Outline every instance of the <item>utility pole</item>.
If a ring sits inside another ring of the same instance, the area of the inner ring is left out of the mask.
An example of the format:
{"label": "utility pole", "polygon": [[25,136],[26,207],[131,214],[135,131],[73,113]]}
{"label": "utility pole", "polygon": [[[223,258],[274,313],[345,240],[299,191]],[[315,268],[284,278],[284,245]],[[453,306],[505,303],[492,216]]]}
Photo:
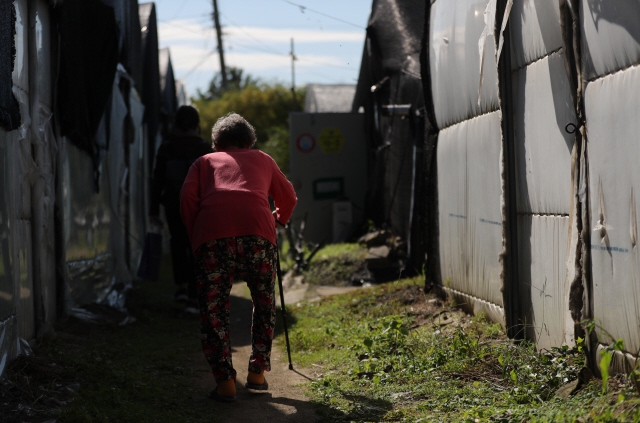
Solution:
{"label": "utility pole", "polygon": [[295,62],[297,59],[294,53],[294,40],[295,39],[291,38],[291,48],[290,55],[292,60],[291,63],[292,84],[291,89],[293,98],[294,108],[294,110],[297,104],[295,88]]}
{"label": "utility pole", "polygon": [[220,64],[222,81],[222,85],[223,91],[227,86],[227,80],[226,69],[224,59],[224,53],[222,41],[222,32],[221,27],[219,21],[219,16],[217,4],[217,0],[213,0],[213,10],[214,8],[213,17],[217,35],[218,51],[220,60]]}

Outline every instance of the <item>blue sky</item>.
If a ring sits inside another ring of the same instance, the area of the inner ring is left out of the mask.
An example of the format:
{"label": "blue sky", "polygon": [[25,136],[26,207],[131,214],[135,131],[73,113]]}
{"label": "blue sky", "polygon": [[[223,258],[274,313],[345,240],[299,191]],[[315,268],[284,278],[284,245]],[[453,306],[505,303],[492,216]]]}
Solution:
{"label": "blue sky", "polygon": [[[373,0],[217,0],[223,32],[223,41],[226,65],[240,67],[247,73],[264,81],[291,84],[291,38],[294,38],[295,52],[298,59],[295,63],[295,77],[296,87],[312,83],[322,83],[326,84],[347,83],[356,84],[365,37],[365,30]],[[169,47],[176,77],[185,81],[189,95],[195,95],[197,89],[204,90],[213,76],[220,68],[212,16],[213,6],[211,0],[156,0],[160,47]]]}

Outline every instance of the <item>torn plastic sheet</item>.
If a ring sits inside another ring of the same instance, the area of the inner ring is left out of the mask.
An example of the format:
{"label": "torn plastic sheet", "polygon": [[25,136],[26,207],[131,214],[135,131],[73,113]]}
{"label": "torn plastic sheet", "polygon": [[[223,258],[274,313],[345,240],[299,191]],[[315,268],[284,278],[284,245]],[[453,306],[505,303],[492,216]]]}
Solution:
{"label": "torn plastic sheet", "polygon": [[125,226],[124,221],[127,217],[126,212],[122,213],[123,208],[121,204],[125,199],[125,193],[122,186],[122,182],[128,172],[125,157],[124,143],[127,142],[123,139],[125,119],[128,113],[127,105],[120,90],[120,82],[122,78],[129,78],[124,68],[119,64],[114,80],[112,89],[110,119],[108,123],[110,130],[109,149],[107,153],[107,176],[109,180],[109,205],[111,209],[110,248],[114,260],[116,283],[130,284],[132,277],[127,267],[127,259],[125,255]]}
{"label": "torn plastic sheet", "polygon": [[22,338],[18,338],[17,343],[16,356],[23,355],[24,355],[28,356],[33,354],[32,348],[26,340]]}
{"label": "torn plastic sheet", "polygon": [[489,0],[484,12],[484,17],[485,27],[479,39],[478,44],[480,65],[479,72],[480,74],[478,92],[478,107],[481,103],[482,88],[484,77],[485,51],[488,36],[492,36],[494,40],[495,63],[498,64],[504,40],[503,32],[504,32],[511,9],[513,5],[513,0],[508,0],[506,6],[502,22],[502,26],[499,35],[499,42],[496,42],[494,35],[496,23],[497,0]]}
{"label": "torn plastic sheet", "polygon": [[1,378],[7,366],[16,356],[16,344],[14,340],[18,339],[17,334],[17,327],[15,315],[0,322],[0,376]]}
{"label": "torn plastic sheet", "polygon": [[122,327],[123,326],[136,322],[136,318],[130,315],[126,310],[122,310],[102,304],[92,303],[81,307],[71,308],[70,315],[78,319],[89,323],[101,325],[111,325],[115,324]]}
{"label": "torn plastic sheet", "polygon": [[55,186],[56,158],[58,150],[57,142],[52,127],[52,113],[44,104],[39,104],[39,116],[38,135],[33,141],[42,151],[42,157],[39,158],[37,165],[38,178],[44,181],[44,185],[40,188],[41,192],[35,193],[34,198],[40,198],[42,203],[38,208],[44,210],[43,217],[42,225],[44,237],[43,236],[44,245],[52,252],[55,246],[55,233],[51,218],[53,215],[53,209],[55,202]]}
{"label": "torn plastic sheet", "polygon": [[38,178],[38,171],[32,156],[31,147],[31,129],[32,121],[29,106],[29,94],[25,91],[14,85],[13,92],[19,104],[22,118],[22,123],[17,131],[17,143],[14,148],[18,149],[14,153],[18,158],[17,162],[19,166],[12,166],[15,171],[14,175],[16,183],[20,185],[20,189],[12,190],[14,198],[15,211],[18,218],[30,218],[32,209],[31,204],[31,196],[24,193],[30,193],[32,186]]}

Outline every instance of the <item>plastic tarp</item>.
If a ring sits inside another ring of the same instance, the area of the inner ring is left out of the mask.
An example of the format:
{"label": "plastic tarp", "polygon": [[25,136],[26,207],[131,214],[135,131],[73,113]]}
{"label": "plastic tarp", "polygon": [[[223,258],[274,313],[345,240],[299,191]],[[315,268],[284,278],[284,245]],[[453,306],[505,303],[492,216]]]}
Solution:
{"label": "plastic tarp", "polygon": [[37,90],[32,97],[38,101],[32,115],[31,139],[35,176],[32,189],[33,252],[33,267],[34,295],[36,311],[36,329],[39,337],[42,330],[50,326],[55,319],[57,310],[57,284],[55,248],[55,225],[54,221],[56,193],[55,188],[55,167],[57,152],[57,142],[53,133],[52,94],[52,79],[50,78],[52,66],[51,47],[51,38],[44,35],[52,33],[50,7],[46,0],[38,0],[36,3],[34,28],[35,32],[35,54],[30,54],[31,66],[35,66],[37,70],[36,83],[31,85]]}
{"label": "plastic tarp", "polygon": [[96,191],[86,184],[86,175],[91,169],[91,162],[78,156],[79,150],[65,142],[62,167],[64,174],[63,184],[66,188],[64,194],[65,211],[64,216],[68,296],[68,308],[85,305],[92,302],[105,304],[122,309],[124,305],[124,294],[131,285],[132,271],[137,265],[137,259],[128,256],[139,257],[141,237],[144,232],[144,177],[143,120],[144,108],[134,88],[129,88],[132,81],[122,65],[118,65],[118,70],[112,84],[112,90],[109,109],[103,116],[99,132],[109,147],[102,155],[100,182],[100,190]]}
{"label": "plastic tarp", "polygon": [[438,190],[440,232],[440,251],[442,278],[446,287],[499,306],[503,304],[500,274],[502,270],[499,260],[502,249],[502,218],[501,201],[502,191],[501,168],[501,113],[497,111],[452,126],[440,131],[438,142]]}
{"label": "plastic tarp", "polygon": [[110,250],[113,256],[115,268],[115,280],[119,283],[130,283],[131,279],[127,264],[129,258],[125,256],[126,251],[125,247],[126,227],[125,223],[128,212],[126,205],[125,193],[129,170],[125,156],[125,145],[128,141],[125,135],[125,118],[128,113],[127,104],[120,89],[121,79],[128,78],[127,73],[120,64],[113,83],[112,96],[110,102],[111,108],[110,113],[105,114],[109,119],[109,132],[110,138],[107,156],[108,163],[107,174],[109,181],[109,199],[111,210]]}
{"label": "plastic tarp", "polygon": [[[13,263],[11,250],[10,213],[12,206],[11,202],[12,198],[7,189],[3,189],[0,195],[0,250],[1,260],[0,271],[0,320],[4,320],[15,313],[14,300],[15,296],[13,278]],[[13,160],[9,154],[8,143],[10,134],[0,128],[0,186],[5,187],[9,186],[10,176],[10,164]]]}
{"label": "plastic tarp", "polygon": [[511,39],[512,65],[514,69],[521,68],[546,56],[562,47],[562,35],[560,23],[560,13],[559,0],[520,0],[514,2],[509,21],[511,25],[510,35]]}
{"label": "plastic tarp", "polygon": [[16,320],[15,316],[1,320],[0,321],[0,377],[2,376],[7,366],[16,356],[16,341],[18,338]]}
{"label": "plastic tarp", "polygon": [[517,164],[517,208],[519,213],[556,214],[569,214],[571,193],[571,153],[574,142],[574,136],[565,130],[567,124],[577,124],[568,79],[564,66],[564,57],[559,51],[513,72],[513,110]]}
{"label": "plastic tarp", "polygon": [[118,62],[122,64],[138,85],[142,83],[142,64],[139,59],[141,55],[141,29],[139,15],[139,6],[137,0],[100,0],[104,3],[112,7],[115,15],[118,28],[118,40],[119,57]]}
{"label": "plastic tarp", "polygon": [[[430,23],[430,65],[432,78],[431,85],[436,118],[439,128],[444,128],[475,116],[493,111],[498,109],[497,63],[495,57],[496,51],[492,27],[486,37],[482,82],[481,86],[480,58],[478,44],[485,27],[484,13],[487,5],[487,0],[477,0],[451,1],[439,0],[432,5]],[[479,87],[482,88],[479,102]]]}
{"label": "plastic tarp", "polygon": [[[640,130],[640,97],[634,94],[640,92],[640,67],[636,66],[589,83],[585,91],[585,106],[589,151],[589,181],[591,224],[591,252],[593,287],[593,310],[595,321],[615,338],[623,339],[627,350],[634,352],[640,350],[640,332],[637,327],[640,316],[640,253],[638,249],[638,212],[640,208],[640,174],[637,170],[637,164],[640,160],[640,152],[637,141]],[[603,336],[601,340],[608,342],[610,338]]]}
{"label": "plastic tarp", "polygon": [[[106,172],[101,172],[100,181],[101,190],[97,192],[93,184],[88,183],[93,177],[93,165],[90,158],[65,138],[60,142],[61,160],[59,167],[61,185],[59,190],[62,213],[63,240],[65,245],[64,266],[66,289],[65,307],[69,310],[72,306],[102,301],[108,293],[112,284],[113,266],[113,259],[109,248],[112,213],[109,201],[109,178]],[[103,157],[100,165],[105,169],[108,165],[107,158]]]}
{"label": "plastic tarp", "polygon": [[346,113],[351,111],[356,89],[356,85],[342,84],[308,84],[306,88],[304,112],[311,113],[336,112],[342,112]]}
{"label": "plastic tarp", "polygon": [[526,338],[536,343],[539,349],[568,344],[571,339],[565,339],[565,321],[569,315],[568,300],[568,285],[566,281],[567,268],[566,264],[568,241],[568,233],[569,217],[525,215],[518,217],[518,238],[522,240],[518,249],[520,268],[520,294],[522,307],[521,314],[522,324],[526,326]]}
{"label": "plastic tarp", "polygon": [[137,89],[145,106],[145,122],[147,126],[147,140],[149,152],[148,162],[149,172],[152,169],[157,145],[159,145],[158,133],[160,122],[160,106],[161,102],[160,95],[159,54],[156,11],[154,3],[144,3],[139,5],[139,15],[141,31],[142,51],[141,59],[142,63],[142,85]]}
{"label": "plastic tarp", "polygon": [[581,15],[582,65],[584,77],[589,80],[618,71],[632,65],[640,63],[640,3],[636,0],[581,0]]}
{"label": "plastic tarp", "polygon": [[20,111],[18,103],[13,93],[12,88],[13,84],[12,79],[16,52],[15,43],[16,11],[12,0],[0,0],[0,126],[8,131],[16,129],[20,124]]}
{"label": "plastic tarp", "polygon": [[98,0],[66,0],[58,9],[60,62],[57,91],[64,94],[57,97],[57,106],[56,110],[61,133],[92,157],[96,165],[99,160],[98,149],[95,144],[94,137],[111,94],[111,84],[115,75],[118,57],[118,30],[113,8],[103,4]]}
{"label": "plastic tarp", "polygon": [[[421,201],[418,184],[422,182],[422,147],[424,131],[423,115],[419,116],[415,112],[422,111],[424,104],[420,67],[420,59],[426,2],[418,0],[375,0],[372,5],[358,81],[351,111],[355,113],[364,109],[364,121],[368,145],[367,156],[369,181],[367,185],[366,215],[377,225],[387,227],[408,243],[408,267],[419,270],[424,267],[424,251],[420,251],[423,228],[414,217]],[[409,105],[409,115],[401,116],[392,112],[386,106]]]}
{"label": "plastic tarp", "polygon": [[567,72],[560,15],[559,1],[528,0],[514,3],[511,18],[511,27],[512,109],[509,114],[513,120],[515,150],[518,269],[519,314],[517,323],[524,326],[526,337],[536,343],[539,349],[573,342],[573,323],[569,311],[569,270],[573,270],[575,257],[569,258],[569,215],[572,211],[572,155],[575,139],[574,131],[577,123],[569,78]]}
{"label": "plastic tarp", "polygon": [[13,74],[13,91],[20,106],[22,121],[18,129],[8,133],[9,177],[9,187],[17,187],[9,190],[9,195],[13,197],[9,203],[13,206],[9,215],[10,252],[12,264],[12,275],[17,319],[18,336],[30,339],[35,335],[33,286],[31,237],[32,233],[31,225],[32,211],[31,187],[37,177],[31,153],[31,140],[32,132],[31,112],[29,108],[29,57],[28,53],[29,31],[27,0],[20,0],[15,2],[17,15],[16,26],[16,62]]}
{"label": "plastic tarp", "polygon": [[130,222],[129,224],[130,232],[129,236],[131,241],[131,255],[129,265],[130,269],[137,269],[139,259],[142,253],[143,245],[143,241],[145,234],[145,218],[148,210],[145,199],[147,182],[146,169],[144,165],[145,150],[144,145],[144,129],[143,125],[144,107],[136,90],[131,89],[129,99],[130,115],[134,130],[134,138],[129,150],[130,157],[129,176],[130,180],[129,187],[130,209],[129,216]]}

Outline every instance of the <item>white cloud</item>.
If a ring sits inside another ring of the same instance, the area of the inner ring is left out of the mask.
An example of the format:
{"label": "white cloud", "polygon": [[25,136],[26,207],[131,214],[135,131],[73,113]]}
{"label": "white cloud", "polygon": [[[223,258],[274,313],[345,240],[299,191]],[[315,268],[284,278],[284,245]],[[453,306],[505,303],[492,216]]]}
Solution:
{"label": "white cloud", "polygon": [[[364,31],[336,31],[308,30],[292,28],[284,28],[280,29],[257,27],[233,27],[224,27],[223,32],[225,38],[232,43],[236,41],[258,43],[289,43],[292,37],[296,43],[353,42],[362,43],[365,36]],[[186,20],[174,20],[159,23],[159,38],[162,45],[169,45],[173,43],[196,42],[201,42],[206,39],[210,40],[215,38],[215,32],[213,28]]]}
{"label": "white cloud", "polygon": [[[279,29],[256,27],[229,27],[224,28],[225,58],[226,66],[235,66],[256,77],[268,80],[275,78],[282,81],[290,79],[291,59],[288,53],[290,40],[293,36],[296,44],[296,81],[300,84],[319,81],[332,83],[352,80],[357,75],[362,45],[365,35],[364,31],[329,31],[286,28]],[[185,79],[190,90],[194,92],[198,88],[204,90],[214,74],[219,71],[219,59],[216,49],[217,45],[215,31],[208,23],[203,25],[187,20],[174,20],[159,23],[159,35],[160,47],[170,47],[173,68],[177,78]],[[345,44],[338,48],[337,44]]]}
{"label": "white cloud", "polygon": [[[171,48],[171,56],[172,64],[178,78],[182,78],[187,73],[194,70],[196,68],[201,71],[208,71],[215,72],[219,70],[219,59],[217,54],[211,50],[190,46],[182,45]],[[263,53],[240,53],[230,52],[225,54],[225,63],[229,66],[233,66],[241,68],[250,73],[252,72],[270,69],[283,68],[288,69],[291,65],[291,60],[289,56]],[[345,64],[338,58],[333,56],[317,55],[304,55],[298,56],[298,60],[295,67],[343,66]]]}

